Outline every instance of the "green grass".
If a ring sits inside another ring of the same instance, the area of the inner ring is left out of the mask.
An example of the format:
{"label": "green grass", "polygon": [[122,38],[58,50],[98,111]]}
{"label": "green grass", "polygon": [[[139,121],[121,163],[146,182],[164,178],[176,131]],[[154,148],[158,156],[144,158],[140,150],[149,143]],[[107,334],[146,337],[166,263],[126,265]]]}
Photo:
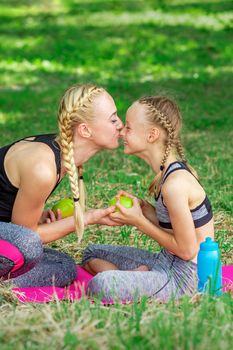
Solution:
{"label": "green grass", "polygon": [[232,318],[233,300],[229,294],[225,294],[222,298],[214,299],[208,296],[202,299],[190,299],[185,297],[178,305],[171,300],[168,304],[150,303],[145,298],[141,302],[128,305],[120,305],[104,306],[98,303],[92,304],[84,298],[78,303],[63,302],[40,305],[16,305],[12,302],[6,302],[0,305],[1,317],[1,323],[0,342],[2,350],[14,349],[16,345],[18,350],[51,349],[64,349],[68,350],[79,349],[125,349],[129,350],[140,349],[196,349],[200,350],[213,349],[231,349],[232,337]]}
{"label": "green grass", "polygon": [[[223,264],[233,264],[232,210],[233,206],[232,185],[233,164],[232,91],[232,29],[233,7],[231,1],[183,0],[140,0],[134,1],[104,0],[53,0],[49,1],[15,0],[2,0],[0,6],[0,106],[0,125],[1,135],[0,146],[26,135],[57,131],[56,116],[59,98],[67,87],[78,82],[95,82],[106,87],[114,97],[122,120],[130,103],[144,94],[164,92],[175,97],[182,109],[184,122],[183,139],[189,161],[196,169],[212,203],[215,216],[216,238],[221,248]],[[0,325],[0,339],[1,349],[90,349],[230,349],[232,342],[232,300],[227,294],[218,299],[204,298],[200,300],[192,300],[185,298],[179,303],[158,304],[145,301],[139,304],[106,307],[83,300],[79,303],[56,303],[45,305],[21,305],[15,301],[6,287],[2,287],[0,301],[1,314]],[[113,152],[102,152],[88,162],[85,168],[85,178],[88,194],[88,207],[103,207],[119,188],[148,198],[147,188],[153,176],[151,170],[141,161],[134,157],[124,157],[121,147]],[[113,228],[93,226],[86,230],[83,242],[77,247],[75,234],[50,245],[72,255],[79,262],[84,248],[90,243],[129,244],[138,247],[153,250],[160,249],[156,243],[132,228]],[[52,205],[57,199],[70,193],[68,181],[65,179],[48,202],[48,206]]]}

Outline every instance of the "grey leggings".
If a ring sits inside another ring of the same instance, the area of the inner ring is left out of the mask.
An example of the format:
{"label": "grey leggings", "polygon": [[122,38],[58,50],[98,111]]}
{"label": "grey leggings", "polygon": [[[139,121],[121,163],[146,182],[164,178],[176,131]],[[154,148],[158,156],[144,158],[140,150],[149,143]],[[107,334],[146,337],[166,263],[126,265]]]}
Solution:
{"label": "grey leggings", "polygon": [[[135,297],[138,298],[145,296],[165,301],[172,297],[178,300],[183,294],[192,295],[197,289],[197,265],[192,262],[185,261],[163,249],[160,253],[155,253],[126,246],[100,245],[89,245],[84,252],[82,264],[85,264],[91,260],[97,258],[111,262],[117,266],[120,270],[105,271],[97,274],[88,284],[87,288],[88,294],[93,296],[98,295],[102,296],[104,300],[109,301],[115,300],[132,301]],[[146,272],[140,271],[128,271],[136,268],[141,265],[147,265],[150,270]]]}
{"label": "grey leggings", "polygon": [[24,227],[16,225],[10,223],[0,222],[0,277],[4,280],[11,280],[16,286],[21,287],[47,286],[54,285],[58,287],[63,287],[72,283],[76,276],[76,266],[74,260],[69,256],[61,252],[47,248],[43,248],[42,243],[38,235],[34,232]]}

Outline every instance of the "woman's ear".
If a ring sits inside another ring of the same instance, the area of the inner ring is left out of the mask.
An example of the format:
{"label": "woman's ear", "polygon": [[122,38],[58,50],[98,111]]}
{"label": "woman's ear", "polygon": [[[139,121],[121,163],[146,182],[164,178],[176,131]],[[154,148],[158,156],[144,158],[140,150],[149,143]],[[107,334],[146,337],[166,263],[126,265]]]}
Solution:
{"label": "woman's ear", "polygon": [[158,128],[154,127],[152,128],[148,131],[147,142],[152,143],[153,143],[158,140],[158,139],[160,135],[160,130]]}
{"label": "woman's ear", "polygon": [[82,123],[78,125],[76,129],[76,130],[79,134],[81,136],[85,138],[89,138],[92,135],[91,130],[86,123]]}

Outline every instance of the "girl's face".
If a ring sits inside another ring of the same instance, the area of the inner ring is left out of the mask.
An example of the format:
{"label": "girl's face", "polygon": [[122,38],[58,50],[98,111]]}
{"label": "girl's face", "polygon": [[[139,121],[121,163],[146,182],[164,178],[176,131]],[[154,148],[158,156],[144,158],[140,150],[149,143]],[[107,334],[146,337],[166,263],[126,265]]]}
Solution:
{"label": "girl's face", "polygon": [[123,124],[117,114],[117,110],[113,98],[106,91],[95,98],[93,105],[93,118],[94,116],[93,122],[89,123],[89,125],[91,132],[91,138],[95,145],[100,149],[116,149],[119,145],[120,130],[123,128]]}
{"label": "girl's face", "polygon": [[141,104],[135,101],[129,108],[126,114],[126,123],[124,128],[121,133],[121,137],[123,138],[124,142],[124,154],[134,154],[139,156],[146,150],[147,144],[147,135],[148,127],[146,119],[146,112],[145,107]]}

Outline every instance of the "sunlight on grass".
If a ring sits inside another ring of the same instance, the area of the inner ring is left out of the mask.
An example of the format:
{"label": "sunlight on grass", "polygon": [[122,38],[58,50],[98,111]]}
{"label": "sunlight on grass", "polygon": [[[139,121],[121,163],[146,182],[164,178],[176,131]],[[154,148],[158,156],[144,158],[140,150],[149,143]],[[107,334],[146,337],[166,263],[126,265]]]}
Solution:
{"label": "sunlight on grass", "polygon": [[87,17],[76,15],[78,16],[61,17],[57,18],[56,23],[60,25],[74,25],[78,23],[80,27],[87,26],[94,26],[98,27],[115,26],[146,24],[155,24],[159,26],[176,26],[181,25],[185,27],[189,27],[200,28],[218,31],[223,29],[225,26],[230,25],[233,19],[233,13],[227,13],[203,15],[197,15],[185,13],[182,14],[170,13],[168,11],[164,12],[160,10],[155,11],[148,11],[137,13],[124,12],[123,14],[114,14],[111,12],[103,12],[95,14],[92,14]]}
{"label": "sunlight on grass", "polygon": [[0,124],[4,124],[6,122],[6,118],[7,119],[5,114],[1,112],[0,113]]}
{"label": "sunlight on grass", "polygon": [[40,46],[43,42],[44,38],[41,36],[31,36],[29,35],[25,37],[20,37],[17,35],[12,35],[10,36],[0,36],[1,46],[1,47],[7,54],[7,51],[9,48],[14,49],[31,50],[38,46]]}
{"label": "sunlight on grass", "polygon": [[33,61],[31,62],[27,60],[26,59],[20,62],[15,61],[11,59],[10,59],[6,61],[2,60],[0,63],[0,69],[8,69],[15,72],[19,72],[23,73],[28,72],[33,72],[39,70],[41,70],[47,72],[57,72],[62,71],[66,72],[70,70],[66,68],[66,67],[58,62],[54,61],[44,60],[39,58],[37,59],[33,59]]}
{"label": "sunlight on grass", "polygon": [[0,126],[1,124],[3,125],[11,120],[16,121],[21,119],[22,115],[22,114],[18,112],[14,112],[10,111],[8,113],[0,112]]}
{"label": "sunlight on grass", "polygon": [[[108,69],[100,71],[99,67],[83,66],[78,66],[76,67],[62,64],[57,61],[42,60],[38,58],[33,60],[33,62],[26,60],[20,62],[14,61],[11,59],[4,61],[3,59],[0,63],[0,68],[3,72],[1,75],[0,82],[4,84],[6,87],[10,87],[14,84],[34,84],[41,79],[39,75],[37,76],[33,73],[37,72],[38,74],[43,72],[59,74],[59,72],[75,76],[79,79],[86,74],[94,75],[104,83],[114,80],[113,74],[114,72],[114,65],[110,64]],[[225,66],[215,67],[210,65],[206,66],[200,66],[190,67],[185,71],[182,66],[180,67],[168,64],[153,63],[149,64],[142,61],[138,62],[136,71],[132,70],[127,71],[119,69],[117,79],[127,79],[129,83],[138,82],[143,83],[149,81],[154,82],[162,80],[168,80],[195,79],[195,80],[204,78],[206,81],[210,78],[219,76],[223,73],[233,73],[233,66]]]}
{"label": "sunlight on grass", "polygon": [[169,10],[163,11],[159,9],[157,10],[149,10],[133,13],[126,11],[122,13],[116,13],[108,11],[103,11],[89,14],[88,16],[81,14],[72,15],[72,13],[68,13],[62,6],[57,7],[55,3],[51,2],[50,6],[45,5],[37,6],[22,7],[0,6],[0,11],[3,17],[25,17],[24,26],[25,29],[35,29],[41,24],[37,16],[45,13],[52,14],[55,23],[60,26],[74,26],[85,27],[89,26],[102,27],[112,26],[111,27],[145,24],[155,24],[160,27],[167,26],[179,26],[199,28],[217,31],[221,30],[226,27],[232,25],[233,15],[231,12],[212,13],[207,14],[203,13],[185,13],[185,10],[182,14],[174,12],[169,12]]}
{"label": "sunlight on grass", "polygon": [[39,1],[41,2],[36,2],[36,6],[33,2],[31,3],[26,6],[24,2],[18,2],[17,6],[13,6],[10,2],[6,5],[0,4],[0,10],[1,16],[14,18],[15,17],[24,17],[25,15],[34,16],[41,14],[48,13],[58,14],[59,13],[64,12],[64,10],[63,5],[62,7],[63,2],[58,0],[52,0],[48,1],[44,0]]}
{"label": "sunlight on grass", "polygon": [[[66,88],[74,83],[91,81],[104,86],[114,97],[119,114],[123,121],[128,107],[138,96],[161,92],[173,96],[181,107],[184,123],[182,137],[189,162],[197,170],[201,181],[211,201],[214,213],[216,240],[220,246],[223,264],[232,264],[233,259],[232,178],[233,169],[232,156],[232,94],[231,83],[233,72],[231,22],[233,18],[231,1],[206,0],[92,0],[2,0],[0,6],[1,18],[0,57],[1,110],[0,114],[1,146],[26,136],[57,131],[57,111],[59,99]],[[84,350],[167,349],[230,350],[232,342],[232,309],[233,298],[228,293],[219,298],[200,297],[186,298],[177,303],[172,300],[166,304],[153,301],[106,307],[97,302],[92,304],[86,299],[73,303],[55,301],[49,304],[20,304],[13,295],[10,286],[0,282],[0,350],[43,350],[47,349]],[[106,207],[110,199],[121,189],[125,190],[154,204],[154,199],[148,195],[148,186],[154,176],[153,171],[142,160],[132,156],[124,156],[122,144],[117,150],[100,152],[84,165],[84,175],[87,192],[87,208]],[[128,245],[154,252],[161,250],[158,243],[131,226],[115,227],[93,225],[86,228],[84,238],[78,247],[75,232],[49,245],[53,248],[68,253],[80,264],[84,249],[90,244]],[[58,200],[71,194],[69,181],[66,177],[46,203],[46,210]]]}

